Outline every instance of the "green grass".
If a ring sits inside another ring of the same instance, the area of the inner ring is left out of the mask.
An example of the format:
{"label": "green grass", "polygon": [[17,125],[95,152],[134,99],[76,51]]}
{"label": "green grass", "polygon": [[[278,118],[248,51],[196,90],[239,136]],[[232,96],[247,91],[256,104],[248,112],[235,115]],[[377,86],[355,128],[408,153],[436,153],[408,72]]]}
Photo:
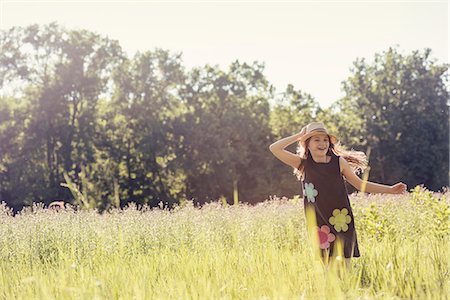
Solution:
{"label": "green grass", "polygon": [[417,188],[413,192],[403,196],[385,195],[357,195],[351,197],[355,218],[361,257],[352,260],[353,269],[349,271],[332,269],[327,272],[315,258],[307,236],[302,200],[273,197],[268,201],[256,206],[242,205],[225,207],[218,203],[207,204],[201,209],[191,207],[190,203],[171,212],[158,209],[141,212],[132,207],[124,211],[116,210],[102,216],[93,211],[66,211],[57,213],[37,207],[13,218],[4,207],[0,211],[0,299],[406,299],[447,299],[450,292],[449,254],[450,216],[448,194],[436,194]]}

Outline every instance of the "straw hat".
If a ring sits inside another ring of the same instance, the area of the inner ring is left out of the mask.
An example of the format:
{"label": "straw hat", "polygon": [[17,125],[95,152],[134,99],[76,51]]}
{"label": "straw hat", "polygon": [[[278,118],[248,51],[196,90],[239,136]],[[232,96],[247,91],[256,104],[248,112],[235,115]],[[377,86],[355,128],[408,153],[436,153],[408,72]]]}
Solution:
{"label": "straw hat", "polygon": [[316,135],[321,134],[327,134],[330,138],[330,142],[334,144],[336,144],[338,140],[337,137],[329,133],[326,128],[322,122],[314,122],[309,124],[304,127],[305,131],[304,135],[300,137],[299,142],[304,142],[309,138]]}

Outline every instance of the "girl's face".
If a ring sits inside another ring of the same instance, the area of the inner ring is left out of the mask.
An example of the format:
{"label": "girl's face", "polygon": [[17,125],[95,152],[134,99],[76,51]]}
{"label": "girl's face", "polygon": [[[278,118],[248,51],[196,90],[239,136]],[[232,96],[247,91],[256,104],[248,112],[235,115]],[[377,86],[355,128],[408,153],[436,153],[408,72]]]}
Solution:
{"label": "girl's face", "polygon": [[329,138],[327,134],[319,134],[310,138],[308,148],[310,152],[313,152],[319,155],[326,155],[327,152],[330,145]]}

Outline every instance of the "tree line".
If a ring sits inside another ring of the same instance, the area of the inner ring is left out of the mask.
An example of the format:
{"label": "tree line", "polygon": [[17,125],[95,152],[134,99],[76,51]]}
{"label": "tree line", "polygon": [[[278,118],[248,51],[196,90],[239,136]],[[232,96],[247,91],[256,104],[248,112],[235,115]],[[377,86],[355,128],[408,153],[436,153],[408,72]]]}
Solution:
{"label": "tree line", "polygon": [[[349,76],[341,85],[346,95],[328,108],[321,108],[313,96],[291,85],[281,92],[275,90],[264,74],[264,64],[256,61],[251,63],[233,61],[226,70],[209,65],[188,69],[184,68],[181,54],[162,49],[140,52],[128,57],[117,41],[86,30],[72,30],[53,24],[11,28],[0,32],[0,200],[17,209],[35,202],[49,203],[60,198],[69,202],[80,201],[73,192],[78,190],[85,206],[106,210],[111,207],[122,207],[131,202],[142,205],[169,207],[184,200],[192,200],[197,204],[219,200],[230,203],[237,200],[252,203],[260,202],[275,194],[290,196],[301,193],[301,186],[291,169],[275,159],[267,148],[273,141],[298,132],[306,124],[315,120],[323,121],[331,131],[339,136],[342,144],[350,148],[370,153],[370,180],[389,184],[401,180],[411,187],[421,184],[434,191],[448,185],[449,172],[448,81],[447,65],[434,61],[430,48],[405,54],[395,47],[374,55],[373,62],[358,57],[351,66]],[[295,144],[287,149],[296,152]]]}

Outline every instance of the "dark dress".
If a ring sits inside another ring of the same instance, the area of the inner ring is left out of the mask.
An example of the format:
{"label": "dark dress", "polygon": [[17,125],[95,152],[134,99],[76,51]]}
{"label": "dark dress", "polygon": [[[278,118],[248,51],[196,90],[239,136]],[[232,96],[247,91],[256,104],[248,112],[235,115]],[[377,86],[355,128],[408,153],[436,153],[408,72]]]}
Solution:
{"label": "dark dress", "polygon": [[339,244],[343,245],[343,254],[347,258],[360,256],[355,228],[353,215],[344,181],[340,171],[339,158],[331,151],[326,155],[331,155],[331,160],[327,163],[318,163],[314,161],[310,153],[305,162],[303,188],[305,211],[306,219],[311,223],[315,220],[307,214],[308,207],[315,212],[316,222],[312,225],[316,228],[312,231],[318,233],[320,251],[323,257],[328,256],[333,256],[333,252],[341,253],[336,248]]}

